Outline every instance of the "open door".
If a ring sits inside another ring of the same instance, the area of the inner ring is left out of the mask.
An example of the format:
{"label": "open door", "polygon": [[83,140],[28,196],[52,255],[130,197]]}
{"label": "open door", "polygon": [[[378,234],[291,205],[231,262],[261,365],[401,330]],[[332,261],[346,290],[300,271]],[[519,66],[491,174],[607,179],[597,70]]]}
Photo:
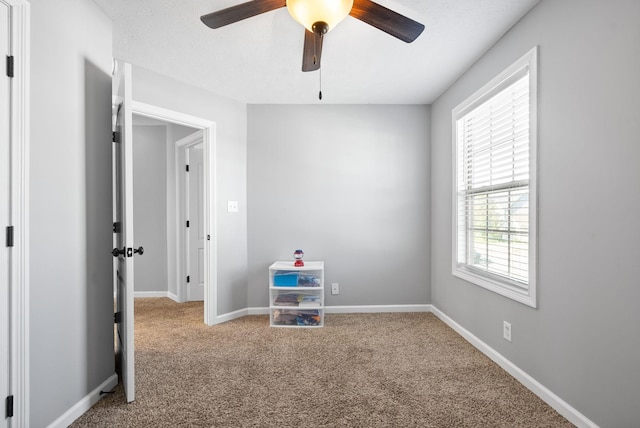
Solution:
{"label": "open door", "polygon": [[176,171],[183,172],[175,175],[177,216],[176,229],[177,244],[176,249],[178,294],[180,301],[205,301],[205,309],[207,305],[205,297],[207,285],[208,258],[207,237],[210,224],[207,218],[206,210],[208,202],[206,177],[208,165],[205,161],[205,134],[199,130],[175,142]]}
{"label": "open door", "polygon": [[143,248],[133,249],[133,218],[132,119],[131,94],[131,67],[129,63],[118,62],[113,78],[112,89],[114,97],[114,107],[117,112],[115,127],[113,159],[114,171],[114,229],[116,246],[113,250],[115,275],[116,325],[117,334],[116,343],[116,365],[124,387],[127,402],[132,402],[135,398],[134,324],[134,254],[142,254]]}
{"label": "open door", "polygon": [[187,237],[188,244],[186,250],[189,262],[188,266],[187,301],[204,301],[204,286],[205,282],[204,273],[205,232],[204,209],[204,158],[203,151],[204,147],[202,143],[187,148],[187,161],[188,169],[186,181],[186,194],[188,201],[186,205],[189,222]]}

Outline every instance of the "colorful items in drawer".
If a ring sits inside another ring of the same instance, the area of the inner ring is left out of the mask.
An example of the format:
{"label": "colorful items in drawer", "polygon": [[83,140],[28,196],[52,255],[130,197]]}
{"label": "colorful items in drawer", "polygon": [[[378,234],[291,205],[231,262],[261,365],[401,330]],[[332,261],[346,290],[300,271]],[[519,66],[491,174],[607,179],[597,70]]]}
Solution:
{"label": "colorful items in drawer", "polygon": [[317,287],[321,286],[319,278],[313,275],[300,275],[300,272],[296,271],[275,271],[273,279],[273,285],[277,287]]}

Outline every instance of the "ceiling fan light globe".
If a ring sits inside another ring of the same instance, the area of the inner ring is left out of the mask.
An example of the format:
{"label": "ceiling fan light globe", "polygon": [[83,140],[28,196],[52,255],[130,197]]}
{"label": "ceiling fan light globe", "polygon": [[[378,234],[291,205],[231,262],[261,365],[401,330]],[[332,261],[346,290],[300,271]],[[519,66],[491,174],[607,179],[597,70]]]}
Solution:
{"label": "ceiling fan light globe", "polygon": [[314,32],[313,25],[318,22],[323,22],[327,24],[329,32],[349,14],[353,5],[353,0],[286,0],[287,8],[291,16],[308,30]]}

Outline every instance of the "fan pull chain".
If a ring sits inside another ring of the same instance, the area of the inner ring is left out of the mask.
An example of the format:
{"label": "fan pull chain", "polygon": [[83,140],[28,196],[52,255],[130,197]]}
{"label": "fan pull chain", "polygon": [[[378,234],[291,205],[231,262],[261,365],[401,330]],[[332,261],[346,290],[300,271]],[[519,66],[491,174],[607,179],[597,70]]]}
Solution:
{"label": "fan pull chain", "polygon": [[[320,67],[319,72],[319,100],[322,100],[322,70]],[[317,45],[318,44],[314,43],[314,64],[316,63],[317,59]],[[322,41],[323,36],[321,33],[320,37]]]}

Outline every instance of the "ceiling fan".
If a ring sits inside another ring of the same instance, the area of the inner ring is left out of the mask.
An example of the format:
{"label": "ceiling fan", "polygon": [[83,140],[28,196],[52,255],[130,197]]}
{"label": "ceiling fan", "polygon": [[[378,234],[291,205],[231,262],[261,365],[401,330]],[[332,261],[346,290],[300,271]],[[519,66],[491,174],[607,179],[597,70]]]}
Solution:
{"label": "ceiling fan", "polygon": [[424,29],[424,25],[395,12],[370,0],[253,0],[204,15],[200,18],[203,23],[209,27],[215,29],[264,13],[286,6],[291,16],[305,27],[305,31],[302,66],[302,72],[319,70],[324,35],[333,28],[348,15],[360,20],[405,42],[410,43],[418,37]]}

